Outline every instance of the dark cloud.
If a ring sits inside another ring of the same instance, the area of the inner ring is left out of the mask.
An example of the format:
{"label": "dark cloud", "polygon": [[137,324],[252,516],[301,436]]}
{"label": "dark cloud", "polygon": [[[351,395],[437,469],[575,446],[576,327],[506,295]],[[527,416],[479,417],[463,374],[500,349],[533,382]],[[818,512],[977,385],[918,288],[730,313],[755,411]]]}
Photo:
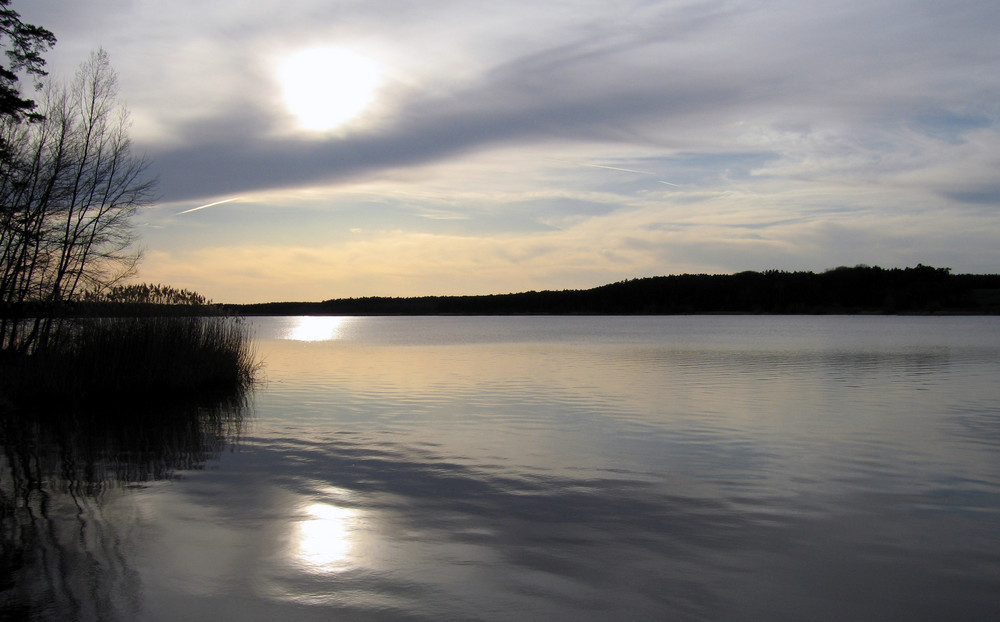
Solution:
{"label": "dark cloud", "polygon": [[985,185],[943,192],[942,195],[951,200],[966,204],[994,206],[1000,208],[1000,185],[994,184],[992,185]]}
{"label": "dark cloud", "polygon": [[963,143],[966,135],[974,130],[987,128],[994,124],[995,120],[981,113],[964,114],[942,109],[936,109],[914,116],[912,127],[916,130],[932,138],[953,144]]}
{"label": "dark cloud", "polygon": [[534,85],[540,74],[507,69],[499,79],[440,98],[417,100],[404,106],[389,125],[373,130],[321,141],[262,137],[261,127],[268,130],[266,118],[231,117],[217,124],[215,120],[197,122],[179,131],[184,138],[177,147],[148,147],[161,177],[164,200],[179,200],[237,192],[323,183],[367,177],[383,170],[422,164],[501,144],[538,144],[554,140],[615,141],[638,131],[637,122],[664,115],[681,116],[703,112],[705,99],[723,101],[734,98],[733,86],[709,85],[666,92],[660,85],[635,85],[628,90],[600,90],[582,94],[570,88],[542,89]]}
{"label": "dark cloud", "polygon": [[[296,240],[295,226],[341,241],[371,235],[358,254],[380,248],[375,231],[456,238],[448,259],[458,265],[500,234],[557,249],[542,259],[532,258],[491,288],[561,287],[601,275],[780,267],[810,269],[863,262],[899,265],[944,258],[957,270],[996,268],[997,147],[1000,134],[1000,4],[993,0],[846,0],[839,2],[584,0],[563,3],[370,0],[300,0],[292,11],[275,2],[246,2],[237,10],[219,0],[177,0],[169,12],[151,3],[95,0],[84,9],[58,0],[35,0],[20,7],[28,21],[52,27],[61,41],[50,57],[53,74],[68,75],[90,49],[104,44],[122,75],[123,96],[135,113],[135,145],[150,156],[163,201],[197,205],[240,195],[243,200],[176,219],[170,209],[149,212],[163,232],[150,248],[178,249],[178,231],[230,217],[247,221],[197,238],[207,247],[240,248],[271,236]],[[321,138],[292,132],[275,71],[282,58],[313,45],[343,46],[370,56],[385,70],[380,94],[356,125]],[[175,269],[203,277],[199,259],[173,263]],[[253,192],[324,187],[327,191],[259,195]],[[426,283],[438,278],[428,259]],[[604,259],[583,250],[601,247]],[[285,222],[272,225],[279,208]]]}
{"label": "dark cloud", "polygon": [[[145,137],[167,201],[379,176],[390,170],[438,162],[497,146],[542,146],[553,141],[626,145],[715,154],[739,151],[735,144],[747,141],[745,122],[758,125],[757,133],[797,126],[802,136],[833,131],[844,141],[862,141],[888,124],[910,127],[936,140],[955,142],[972,129],[996,125],[1000,116],[995,68],[1000,55],[993,25],[1000,22],[1000,4],[981,0],[963,0],[945,5],[915,0],[849,1],[834,5],[739,3],[710,0],[683,4],[635,1],[613,6],[595,2],[547,5],[509,0],[485,6],[443,1],[414,4],[393,1],[337,4],[303,2],[294,12],[252,2],[236,13],[209,1],[184,19],[121,0],[104,0],[84,10],[50,0],[38,0],[24,15],[60,30],[61,45],[107,44],[93,37],[109,38],[129,84],[141,85],[143,92],[124,94],[147,114],[160,114],[168,141]],[[278,98],[261,62],[265,51],[353,38],[435,68],[434,86],[422,91],[428,76],[407,76],[416,86],[385,95],[392,113],[375,128],[321,141],[278,137]],[[199,91],[230,105],[188,112],[183,108]],[[880,144],[888,154],[907,145]],[[200,55],[205,67],[185,67]]]}

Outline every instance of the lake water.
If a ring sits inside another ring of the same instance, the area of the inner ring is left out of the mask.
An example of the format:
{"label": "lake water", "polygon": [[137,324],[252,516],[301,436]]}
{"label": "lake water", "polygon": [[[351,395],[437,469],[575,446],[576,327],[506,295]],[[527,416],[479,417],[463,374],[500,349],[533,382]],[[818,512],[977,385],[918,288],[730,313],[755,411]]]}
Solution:
{"label": "lake water", "polygon": [[89,441],[36,435],[26,446],[7,434],[1,470],[5,549],[0,563],[2,619],[47,620],[569,620],[988,620],[1000,616],[1000,317],[844,317],[672,316],[668,317],[459,317],[265,318],[254,321],[267,379],[245,407],[201,411],[198,422]]}

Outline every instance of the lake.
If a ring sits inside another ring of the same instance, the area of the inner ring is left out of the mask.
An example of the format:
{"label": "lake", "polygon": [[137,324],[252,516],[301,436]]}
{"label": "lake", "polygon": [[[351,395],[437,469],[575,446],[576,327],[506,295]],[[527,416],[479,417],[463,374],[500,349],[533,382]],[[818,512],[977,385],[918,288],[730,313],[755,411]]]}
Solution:
{"label": "lake", "polygon": [[6,426],[0,472],[4,551],[0,561],[2,620],[545,620],[987,620],[1000,613],[1000,317],[766,316],[544,317],[293,317],[253,319],[266,380],[246,404],[201,407],[168,425],[64,434]]}

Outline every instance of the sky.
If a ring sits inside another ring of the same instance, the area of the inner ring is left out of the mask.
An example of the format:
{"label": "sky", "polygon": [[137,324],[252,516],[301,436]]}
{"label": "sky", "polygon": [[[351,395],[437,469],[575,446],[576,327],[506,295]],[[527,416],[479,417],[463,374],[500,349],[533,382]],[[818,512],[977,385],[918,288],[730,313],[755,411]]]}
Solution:
{"label": "sky", "polygon": [[1000,273],[1000,5],[996,0],[619,0],[518,1],[410,0],[175,0],[168,5],[150,0],[13,0],[24,21],[51,29],[59,41],[46,56],[51,80],[64,81],[99,47],[108,51],[132,120],[133,149],[149,158],[158,201],[140,210],[134,221],[146,253],[136,279],[193,289],[218,302],[317,301],[343,297],[483,294],[590,287],[642,276],[777,269],[820,271],[843,265],[933,266],[974,273]]}

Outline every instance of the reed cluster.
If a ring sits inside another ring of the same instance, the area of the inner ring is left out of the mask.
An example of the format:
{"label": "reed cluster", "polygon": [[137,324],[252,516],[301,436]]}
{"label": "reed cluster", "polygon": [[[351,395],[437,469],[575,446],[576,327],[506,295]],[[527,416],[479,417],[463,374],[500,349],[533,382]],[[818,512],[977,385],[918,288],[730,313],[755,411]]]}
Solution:
{"label": "reed cluster", "polygon": [[79,318],[60,328],[60,338],[49,346],[26,356],[9,357],[0,362],[0,395],[17,406],[60,402],[78,404],[90,404],[136,398],[145,400],[174,401],[209,392],[222,394],[243,393],[253,385],[259,369],[249,326],[239,318],[195,316],[148,316],[142,317]]}

